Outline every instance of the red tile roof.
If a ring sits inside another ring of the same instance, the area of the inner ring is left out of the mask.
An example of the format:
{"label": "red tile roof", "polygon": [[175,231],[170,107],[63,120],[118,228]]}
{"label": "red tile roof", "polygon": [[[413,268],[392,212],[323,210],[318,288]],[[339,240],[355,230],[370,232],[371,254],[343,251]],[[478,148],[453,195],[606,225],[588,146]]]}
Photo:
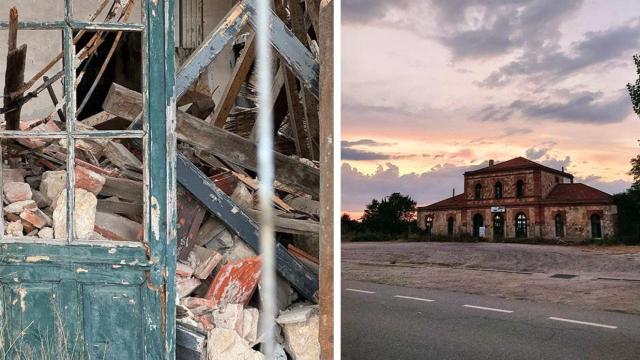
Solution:
{"label": "red tile roof", "polygon": [[463,193],[447,199],[422,207],[418,207],[419,210],[423,210],[448,209],[459,207],[465,205],[466,201],[465,194]]}
{"label": "red tile roof", "polygon": [[587,185],[579,183],[568,183],[564,184],[560,184],[556,185],[548,196],[544,200],[544,202],[559,203],[604,203],[609,204],[613,203],[613,199],[611,195]]}
{"label": "red tile roof", "polygon": [[505,171],[515,170],[519,170],[540,169],[550,172],[558,174],[571,178],[573,178],[573,175],[559,170],[548,167],[530,160],[523,157],[517,157],[510,160],[499,163],[476,170],[465,172],[465,175],[470,175],[490,173]]}

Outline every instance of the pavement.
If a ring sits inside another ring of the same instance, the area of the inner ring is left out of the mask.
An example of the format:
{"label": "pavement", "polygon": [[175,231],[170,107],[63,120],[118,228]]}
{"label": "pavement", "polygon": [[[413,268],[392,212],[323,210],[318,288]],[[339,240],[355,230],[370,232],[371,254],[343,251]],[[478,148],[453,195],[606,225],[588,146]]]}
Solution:
{"label": "pavement", "polygon": [[613,312],[589,310],[564,305],[507,299],[449,291],[391,286],[359,281],[342,280],[342,359],[386,359],[489,360],[515,359],[520,360],[561,360],[636,360],[640,359],[640,316]]}

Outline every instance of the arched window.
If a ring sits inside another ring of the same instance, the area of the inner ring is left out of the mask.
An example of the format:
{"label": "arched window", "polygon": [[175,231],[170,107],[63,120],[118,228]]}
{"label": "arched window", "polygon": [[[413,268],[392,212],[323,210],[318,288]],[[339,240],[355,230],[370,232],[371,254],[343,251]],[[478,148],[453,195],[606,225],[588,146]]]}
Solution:
{"label": "arched window", "polygon": [[518,213],[516,216],[516,221],[515,225],[516,235],[517,238],[523,238],[527,237],[527,216],[523,213]]}
{"label": "arched window", "polygon": [[481,199],[482,193],[482,185],[479,183],[478,182],[475,186],[475,199],[477,200]]}
{"label": "arched window", "polygon": [[473,220],[473,236],[476,237],[480,237],[480,228],[484,226],[483,223],[483,216],[479,213],[474,215]]}
{"label": "arched window", "polygon": [[447,221],[447,230],[448,236],[453,236],[454,230],[454,221],[455,221],[453,217],[449,217]]}
{"label": "arched window", "polygon": [[501,182],[497,181],[495,185],[495,198],[497,199],[501,199],[502,197],[502,186]]}
{"label": "arched window", "polygon": [[591,222],[591,226],[592,238],[602,238],[602,230],[601,219],[599,215],[597,214],[593,214],[590,219]]}
{"label": "arched window", "polygon": [[518,180],[516,186],[516,195],[519,199],[520,198],[524,197],[524,181],[522,180]]}
{"label": "arched window", "polygon": [[564,225],[564,220],[563,215],[559,213],[555,215],[555,229],[556,237],[558,238],[562,238],[565,236]]}
{"label": "arched window", "polygon": [[425,219],[425,228],[427,235],[431,235],[433,226],[433,218],[431,215],[427,215]]}

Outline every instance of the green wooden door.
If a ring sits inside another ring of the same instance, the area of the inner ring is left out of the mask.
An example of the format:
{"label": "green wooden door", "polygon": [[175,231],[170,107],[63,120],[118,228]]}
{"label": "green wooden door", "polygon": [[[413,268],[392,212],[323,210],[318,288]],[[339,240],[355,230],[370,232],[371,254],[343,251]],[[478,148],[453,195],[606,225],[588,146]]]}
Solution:
{"label": "green wooden door", "polygon": [[[37,30],[57,31],[62,34],[63,56],[61,78],[64,84],[64,121],[59,129],[38,133],[1,129],[0,134],[4,145],[37,138],[43,141],[54,141],[67,147],[62,167],[66,172],[66,187],[59,196],[66,196],[65,210],[54,210],[53,216],[66,216],[66,230],[55,229],[54,236],[43,238],[35,236],[2,236],[0,246],[0,359],[173,359],[175,331],[175,213],[175,176],[174,172],[175,152],[173,29],[173,0],[107,0],[104,11],[121,12],[115,18],[99,21],[75,16],[73,0],[65,0],[65,18],[19,22],[19,32]],[[81,31],[94,33],[139,33],[142,54],[141,89],[144,95],[142,128],[133,126],[126,130],[88,130],[77,122],[76,85],[82,70],[75,39]],[[144,160],[142,164],[141,227],[143,233],[117,242],[94,233],[79,235],[83,215],[80,205],[87,193],[75,191],[78,167],[68,165],[76,163],[81,142],[104,140],[119,142],[124,139],[137,147]],[[129,3],[135,4],[141,17],[125,22],[115,22]],[[1,22],[0,29],[8,29],[8,22]],[[97,6],[104,1],[91,1]]]}

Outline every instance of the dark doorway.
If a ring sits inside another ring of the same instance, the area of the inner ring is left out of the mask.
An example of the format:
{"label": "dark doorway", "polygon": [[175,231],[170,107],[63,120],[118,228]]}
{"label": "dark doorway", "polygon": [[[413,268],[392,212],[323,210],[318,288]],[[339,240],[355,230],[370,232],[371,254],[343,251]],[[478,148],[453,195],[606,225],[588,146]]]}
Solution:
{"label": "dark doorway", "polygon": [[516,230],[516,237],[519,238],[526,238],[527,236],[527,218],[525,214],[523,213],[518,213],[516,217],[516,222],[515,226]]}
{"label": "dark doorway", "polygon": [[562,214],[561,215],[560,213],[555,215],[555,229],[556,237],[558,238],[562,238],[565,236],[564,225],[564,220]]}
{"label": "dark doorway", "polygon": [[478,238],[479,236],[480,238],[480,229],[483,225],[483,216],[479,213],[474,215],[473,220],[473,236]]}
{"label": "dark doorway", "polygon": [[524,197],[524,181],[520,180],[518,180],[516,186],[516,194],[517,198],[521,198]]}
{"label": "dark doorway", "polygon": [[453,217],[449,217],[447,221],[447,232],[448,236],[453,236],[454,230],[454,219]]}
{"label": "dark doorway", "polygon": [[494,239],[500,239],[504,238],[504,216],[502,213],[498,213],[493,216]]}
{"label": "dark doorway", "polygon": [[500,199],[503,197],[502,194],[502,186],[501,182],[496,182],[495,187],[495,197],[496,199]]}
{"label": "dark doorway", "polygon": [[601,219],[599,215],[595,214],[594,213],[591,217],[591,226],[592,238],[602,238],[602,232]]}

